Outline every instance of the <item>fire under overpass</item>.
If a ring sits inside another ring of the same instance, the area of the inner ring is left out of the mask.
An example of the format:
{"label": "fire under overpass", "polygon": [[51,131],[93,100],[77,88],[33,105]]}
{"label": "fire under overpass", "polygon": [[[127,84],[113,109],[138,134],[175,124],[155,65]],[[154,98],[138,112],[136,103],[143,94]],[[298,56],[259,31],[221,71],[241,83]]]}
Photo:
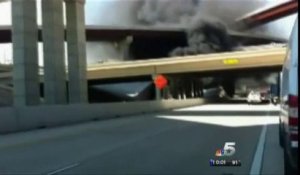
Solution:
{"label": "fire under overpass", "polygon": [[[244,73],[271,72],[280,72],[285,57],[286,51],[285,45],[263,45],[259,46],[245,47],[238,51],[222,53],[207,54],[190,56],[143,60],[139,60],[111,63],[106,63],[90,66],[87,69],[87,76],[90,88],[93,87],[99,87],[99,84],[110,84],[143,81],[147,81],[151,83],[153,75],[164,74],[172,83],[175,89],[176,99],[179,94],[185,93],[189,94],[190,90],[194,88],[189,86],[195,86],[199,87],[198,81],[200,76],[214,76],[217,74],[223,78],[223,83],[230,83],[227,85],[222,84],[226,91],[231,91],[234,80],[236,78]],[[0,76],[1,89],[4,91],[12,91],[12,69],[7,66],[2,66]],[[174,83],[178,78],[185,81]],[[43,82],[43,74],[41,70],[41,82]],[[97,95],[97,90],[93,92]]]}
{"label": "fire under overpass", "polygon": [[[163,75],[169,80],[168,87],[162,91],[155,89],[156,98],[164,98],[168,99],[169,97],[177,99],[198,97],[203,97],[204,93],[203,89],[216,89],[214,96],[218,94],[218,87],[223,87],[227,95],[231,97],[235,94],[237,80],[244,77],[259,76],[257,77],[280,72],[283,64],[286,52],[286,48],[282,46],[274,46],[267,45],[263,46],[245,47],[238,51],[223,53],[207,54],[191,56],[178,57],[143,60],[139,60],[116,63],[107,63],[90,66],[88,69],[87,75],[90,87],[99,84],[112,84],[120,82],[127,82],[144,81],[153,82],[152,78],[158,75]],[[207,82],[204,80],[208,77],[213,77],[211,82]],[[194,90],[200,88],[200,92]]]}

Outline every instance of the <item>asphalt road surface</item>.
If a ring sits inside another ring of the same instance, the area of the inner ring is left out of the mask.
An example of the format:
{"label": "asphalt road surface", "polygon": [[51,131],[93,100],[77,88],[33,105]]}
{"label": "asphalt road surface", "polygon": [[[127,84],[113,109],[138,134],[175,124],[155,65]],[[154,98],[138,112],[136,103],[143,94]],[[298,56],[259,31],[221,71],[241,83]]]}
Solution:
{"label": "asphalt road surface", "polygon": [[[0,174],[46,174],[50,175],[57,174],[250,174],[270,173],[282,174],[283,167],[281,151],[277,143],[278,107],[267,105],[225,104],[206,105],[187,108],[153,114],[149,114],[89,123],[58,128],[46,129],[0,136]],[[241,160],[241,167],[210,167],[209,159],[220,160]],[[216,150],[223,148],[226,142],[235,142],[235,155],[228,157],[215,157]]]}

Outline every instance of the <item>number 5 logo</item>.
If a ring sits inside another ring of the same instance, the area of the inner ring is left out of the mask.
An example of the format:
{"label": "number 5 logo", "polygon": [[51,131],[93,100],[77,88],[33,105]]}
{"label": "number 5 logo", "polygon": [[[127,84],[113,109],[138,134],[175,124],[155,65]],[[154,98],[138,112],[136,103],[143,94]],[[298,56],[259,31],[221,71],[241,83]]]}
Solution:
{"label": "number 5 logo", "polygon": [[231,156],[235,154],[235,142],[225,142],[224,149],[223,147],[224,152],[224,156]]}

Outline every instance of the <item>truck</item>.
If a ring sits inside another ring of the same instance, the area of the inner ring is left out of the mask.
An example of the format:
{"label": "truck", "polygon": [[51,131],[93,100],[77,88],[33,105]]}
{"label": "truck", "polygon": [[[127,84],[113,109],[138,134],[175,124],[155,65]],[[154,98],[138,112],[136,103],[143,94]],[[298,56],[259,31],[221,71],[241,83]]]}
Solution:
{"label": "truck", "polygon": [[280,98],[280,106],[279,129],[279,141],[280,145],[283,149],[284,155],[284,170],[285,174],[298,175],[298,15],[290,37],[286,55],[283,66],[282,71],[282,75]]}

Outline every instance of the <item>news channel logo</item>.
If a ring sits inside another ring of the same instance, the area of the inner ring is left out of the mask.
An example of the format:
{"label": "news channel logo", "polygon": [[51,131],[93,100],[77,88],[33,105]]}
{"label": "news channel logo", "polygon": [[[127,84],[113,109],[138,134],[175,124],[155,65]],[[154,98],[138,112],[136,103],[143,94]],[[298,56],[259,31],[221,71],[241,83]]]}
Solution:
{"label": "news channel logo", "polygon": [[235,144],[237,143],[233,142],[225,142],[225,144],[223,148],[221,149],[217,149],[215,155],[217,157],[221,157],[228,156],[226,157],[232,156],[234,155],[236,150],[235,149]]}

